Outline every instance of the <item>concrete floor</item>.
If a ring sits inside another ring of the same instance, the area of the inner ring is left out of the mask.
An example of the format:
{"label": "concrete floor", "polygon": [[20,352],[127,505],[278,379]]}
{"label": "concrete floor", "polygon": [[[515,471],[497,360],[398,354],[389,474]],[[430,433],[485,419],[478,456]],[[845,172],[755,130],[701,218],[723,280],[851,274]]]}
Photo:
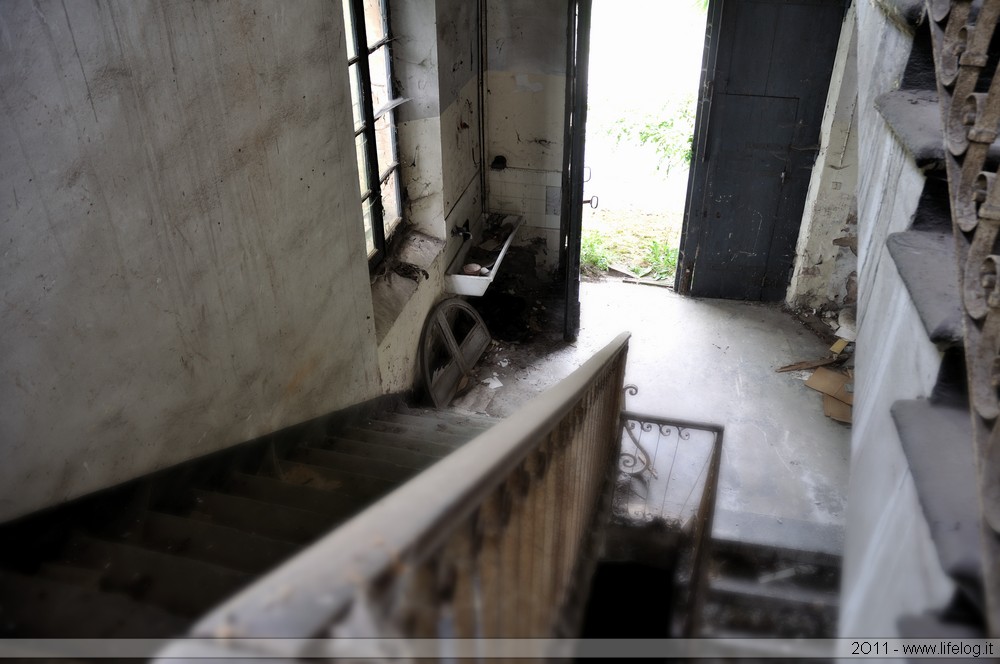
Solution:
{"label": "concrete floor", "polygon": [[722,424],[726,428],[714,534],[719,537],[839,554],[841,549],[848,471],[850,428],[823,416],[821,395],[804,386],[804,374],[775,373],[776,367],[826,356],[828,346],[778,306],[680,297],[668,289],[606,280],[581,285],[582,323],[577,344],[565,344],[555,335],[538,334],[530,344],[499,344],[479,362],[480,380],[498,379],[504,386],[492,388],[482,382],[455,402],[457,407],[505,418],[533,395],[561,379],[621,331],[631,331],[626,382],[638,385],[639,394],[627,398],[626,408],[648,414]]}

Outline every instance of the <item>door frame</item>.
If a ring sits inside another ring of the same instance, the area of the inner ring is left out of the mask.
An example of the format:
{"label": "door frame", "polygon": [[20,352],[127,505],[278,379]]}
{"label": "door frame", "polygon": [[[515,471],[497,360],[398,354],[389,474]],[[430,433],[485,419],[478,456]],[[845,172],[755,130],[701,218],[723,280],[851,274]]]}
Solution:
{"label": "door frame", "polygon": [[580,259],[582,240],[582,216],[587,110],[587,98],[592,0],[570,0],[568,4],[566,86],[563,163],[561,193],[560,267],[564,280],[565,314],[564,323],[564,340],[571,342],[576,340],[580,325]]}

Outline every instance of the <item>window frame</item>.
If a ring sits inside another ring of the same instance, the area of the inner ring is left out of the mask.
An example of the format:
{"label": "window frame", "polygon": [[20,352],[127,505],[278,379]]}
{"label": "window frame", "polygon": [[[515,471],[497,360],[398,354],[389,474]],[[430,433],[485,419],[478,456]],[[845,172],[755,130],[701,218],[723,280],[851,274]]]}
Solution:
{"label": "window frame", "polygon": [[[392,35],[390,29],[388,0],[376,0],[380,11],[382,38],[369,46],[365,13],[365,0],[342,0],[350,14],[351,25],[347,25],[347,38],[353,40],[353,56],[347,58],[348,71],[353,66],[357,66],[357,89],[353,91],[360,101],[361,123],[359,128],[352,110],[356,156],[360,167],[362,155],[357,143],[359,136],[363,136],[365,173],[359,174],[359,186],[363,174],[365,185],[361,190],[362,202],[362,220],[365,216],[366,209],[370,210],[373,249],[368,253],[369,269],[374,271],[384,259],[402,220],[402,193],[396,110],[406,99],[399,97],[395,88],[393,72]],[[385,49],[386,104],[375,110],[370,58],[381,48]],[[379,146],[375,123],[388,115],[391,162],[382,168],[378,160]],[[387,220],[383,200],[388,186],[393,186],[397,209],[391,212],[393,218]]]}

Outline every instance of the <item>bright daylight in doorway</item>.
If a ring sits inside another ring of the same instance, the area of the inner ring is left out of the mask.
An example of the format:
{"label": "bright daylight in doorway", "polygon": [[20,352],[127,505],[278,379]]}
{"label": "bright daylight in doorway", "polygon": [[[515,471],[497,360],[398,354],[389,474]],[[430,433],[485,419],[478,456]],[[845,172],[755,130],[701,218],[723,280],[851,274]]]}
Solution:
{"label": "bright daylight in doorway", "polygon": [[705,28],[707,0],[594,0],[591,41],[586,159],[590,178],[585,184],[585,199],[598,196],[598,209],[584,208],[581,264],[585,275],[602,276],[610,268],[653,279],[668,280],[673,278],[683,214]]}

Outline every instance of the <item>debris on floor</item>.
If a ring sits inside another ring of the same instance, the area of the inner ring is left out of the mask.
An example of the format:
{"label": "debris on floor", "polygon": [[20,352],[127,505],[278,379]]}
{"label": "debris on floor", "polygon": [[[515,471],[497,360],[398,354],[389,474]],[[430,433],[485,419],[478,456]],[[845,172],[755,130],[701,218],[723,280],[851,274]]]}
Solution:
{"label": "debris on floor", "polygon": [[839,357],[835,356],[833,357],[823,358],[816,360],[798,362],[781,367],[776,369],[776,373],[794,372],[811,369],[836,363],[841,361]]}
{"label": "debris on floor", "polygon": [[834,355],[838,355],[844,351],[847,347],[849,345],[850,341],[844,338],[841,338],[831,346],[830,350]]}
{"label": "debris on floor", "polygon": [[824,367],[818,367],[805,385],[824,394],[824,414],[832,419],[846,423],[851,423],[853,396],[853,376],[847,373],[831,370]]}
{"label": "debris on floor", "polygon": [[480,381],[485,385],[491,389],[495,389],[503,387],[503,383],[496,377],[496,373],[494,375],[488,378]]}
{"label": "debris on floor", "polygon": [[835,343],[838,338],[829,324],[814,310],[803,309],[791,312],[805,327],[815,334],[826,343],[831,344]]}
{"label": "debris on floor", "polygon": [[[830,347],[830,356],[813,360],[800,361],[777,368],[775,373],[786,373],[793,377],[804,380],[806,386],[824,394],[824,414],[832,419],[844,423],[850,424],[852,420],[853,386],[853,342],[843,338],[837,338]],[[833,365],[841,367],[840,371],[829,368]]]}

